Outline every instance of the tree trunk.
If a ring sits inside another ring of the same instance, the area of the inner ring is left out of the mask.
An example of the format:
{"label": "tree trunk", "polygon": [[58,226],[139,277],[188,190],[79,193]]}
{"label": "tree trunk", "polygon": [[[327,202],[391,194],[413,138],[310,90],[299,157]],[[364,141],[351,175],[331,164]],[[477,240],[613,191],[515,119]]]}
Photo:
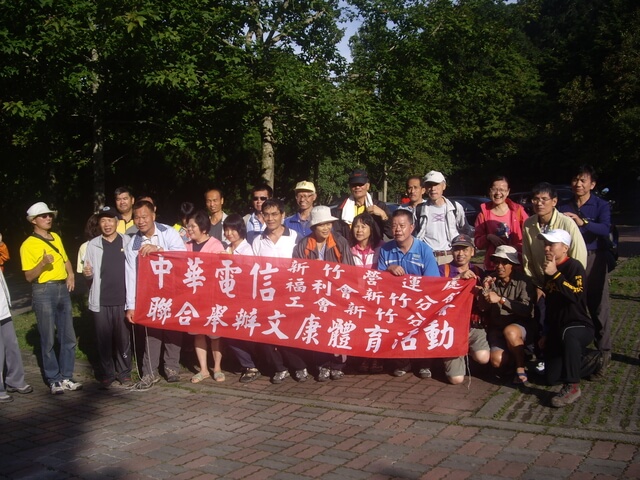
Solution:
{"label": "tree trunk", "polygon": [[266,183],[274,189],[274,179],[275,157],[274,148],[273,125],[273,121],[271,115],[266,115],[262,121],[262,169],[263,173],[262,176]]}
{"label": "tree trunk", "polygon": [[[105,205],[105,177],[104,154],[104,144],[103,128],[100,109],[96,107],[98,93],[100,85],[100,81],[99,76],[95,73],[92,84],[92,92],[94,103],[94,112],[92,125],[93,131],[93,147],[92,151],[93,169],[94,205],[94,212],[96,212]],[[97,62],[99,57],[96,49],[92,49],[92,62]]]}
{"label": "tree trunk", "polygon": [[97,115],[93,117],[93,149],[92,153],[93,165],[94,207],[94,212],[96,212],[105,205],[105,170],[104,161],[103,128],[101,122]]}

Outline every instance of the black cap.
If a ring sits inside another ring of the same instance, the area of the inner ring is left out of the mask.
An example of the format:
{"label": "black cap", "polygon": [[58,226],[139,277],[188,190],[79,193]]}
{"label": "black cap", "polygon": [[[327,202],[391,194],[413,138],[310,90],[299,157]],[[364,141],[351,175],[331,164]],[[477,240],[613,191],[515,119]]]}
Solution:
{"label": "black cap", "polygon": [[349,184],[364,184],[369,183],[369,179],[368,175],[366,171],[362,169],[357,169],[352,172],[351,173],[349,177]]}
{"label": "black cap", "polygon": [[117,218],[117,215],[116,210],[108,206],[106,206],[99,210],[98,215],[98,219],[106,217],[111,218]]}
{"label": "black cap", "polygon": [[453,238],[451,242],[452,247],[453,246],[462,246],[475,248],[474,242],[472,238],[467,235],[463,234],[459,234],[459,235]]}

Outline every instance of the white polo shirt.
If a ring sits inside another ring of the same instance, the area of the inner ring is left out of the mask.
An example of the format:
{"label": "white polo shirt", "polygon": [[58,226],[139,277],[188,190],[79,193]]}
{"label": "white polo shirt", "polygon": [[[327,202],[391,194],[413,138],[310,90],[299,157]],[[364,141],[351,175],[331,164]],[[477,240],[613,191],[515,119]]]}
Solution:
{"label": "white polo shirt", "polygon": [[292,258],[293,250],[297,242],[297,233],[293,230],[285,226],[283,235],[274,243],[264,232],[253,240],[252,245],[254,255],[258,256],[284,258]]}

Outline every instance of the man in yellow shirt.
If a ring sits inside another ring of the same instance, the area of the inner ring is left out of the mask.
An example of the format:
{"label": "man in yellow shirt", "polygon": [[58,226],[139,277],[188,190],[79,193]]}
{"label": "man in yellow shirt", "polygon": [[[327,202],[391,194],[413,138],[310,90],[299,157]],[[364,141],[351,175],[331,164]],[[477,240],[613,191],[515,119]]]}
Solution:
{"label": "man in yellow shirt", "polygon": [[133,204],[135,203],[135,199],[131,191],[128,187],[120,187],[115,190],[114,194],[116,207],[118,211],[118,216],[117,233],[125,234],[128,228],[134,226],[133,217]]}
{"label": "man in yellow shirt", "polygon": [[[20,253],[22,267],[27,281],[32,283],[32,304],[36,317],[40,336],[44,375],[49,384],[52,395],[82,389],[82,384],[73,380],[76,345],[76,335],[73,327],[72,308],[69,293],[74,290],[75,282],[73,268],[59,236],[51,231],[53,219],[58,212],[52,210],[43,202],[37,202],[27,210],[27,219],[33,226],[33,233],[21,244]],[[54,349],[56,330],[60,345],[59,359]]]}

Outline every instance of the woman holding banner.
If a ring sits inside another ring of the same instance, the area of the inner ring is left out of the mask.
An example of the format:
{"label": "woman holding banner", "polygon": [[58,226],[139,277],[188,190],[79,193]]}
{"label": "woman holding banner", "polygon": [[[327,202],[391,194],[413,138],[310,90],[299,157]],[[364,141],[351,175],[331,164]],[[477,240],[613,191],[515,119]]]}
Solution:
{"label": "woman holding banner", "polygon": [[[370,269],[377,267],[380,248],[382,241],[378,225],[372,215],[368,211],[356,216],[353,221],[351,231],[351,251],[356,266],[361,266],[365,268]],[[364,358],[358,358],[358,371],[361,373],[382,373],[384,369],[384,360]]]}
{"label": "woman holding banner", "polygon": [[[310,228],[312,233],[300,241],[294,249],[292,258],[315,259],[352,265],[356,265],[347,240],[341,236],[332,232],[333,222],[339,220],[332,216],[329,206],[317,206],[312,209],[310,217]],[[344,376],[343,370],[346,363],[346,356],[316,352],[313,357],[319,372],[317,380],[321,382],[338,379]],[[286,355],[284,349],[282,355]]]}
{"label": "woman holding banner", "polygon": [[[190,239],[186,244],[187,251],[192,251],[206,253],[224,253],[225,249],[221,242],[217,239],[209,235],[211,224],[209,217],[205,211],[198,211],[188,215],[186,228]],[[200,367],[200,371],[191,377],[191,383],[198,383],[210,377],[207,360],[207,337],[210,339],[214,362],[213,378],[217,382],[224,382],[225,376],[221,369],[221,365],[222,355],[220,347],[220,337],[212,336],[208,336],[197,334],[194,339],[194,346]]]}
{"label": "woman holding banner", "polygon": [[[227,216],[223,222],[223,229],[224,235],[228,242],[227,253],[235,255],[253,255],[253,249],[246,239],[247,232],[246,228],[246,224],[243,219],[239,214],[232,214]],[[262,375],[256,366],[254,360],[254,353],[256,349],[256,344],[245,340],[227,338],[226,343],[229,348],[234,354],[243,369],[239,382],[244,383],[251,383]],[[269,348],[265,346],[262,348]]]}
{"label": "woman holding banner", "polygon": [[253,251],[251,246],[246,239],[246,224],[240,214],[229,214],[223,222],[223,231],[228,243],[226,253],[238,255],[253,255]]}

